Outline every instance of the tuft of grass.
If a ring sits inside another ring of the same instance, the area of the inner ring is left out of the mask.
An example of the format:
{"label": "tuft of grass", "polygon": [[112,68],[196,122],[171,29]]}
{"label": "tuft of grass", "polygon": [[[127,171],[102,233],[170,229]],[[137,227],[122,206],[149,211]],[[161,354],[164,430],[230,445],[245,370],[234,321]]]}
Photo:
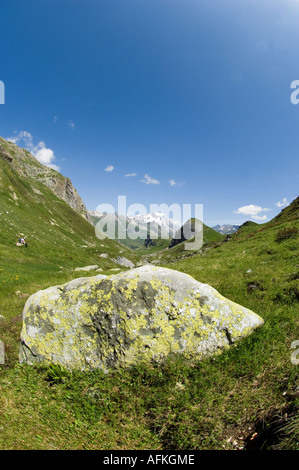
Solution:
{"label": "tuft of grass", "polygon": [[279,230],[276,235],[276,240],[279,241],[297,237],[298,232],[298,228],[294,226],[289,226],[291,227],[285,227]]}

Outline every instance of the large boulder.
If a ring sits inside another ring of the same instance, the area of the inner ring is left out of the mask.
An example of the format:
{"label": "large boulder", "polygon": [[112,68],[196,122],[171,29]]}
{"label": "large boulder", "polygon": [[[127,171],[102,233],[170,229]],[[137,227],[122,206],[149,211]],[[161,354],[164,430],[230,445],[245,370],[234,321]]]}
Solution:
{"label": "large boulder", "polygon": [[263,320],[253,312],[225,298],[210,286],[197,281],[187,274],[164,268],[147,265],[125,272],[109,276],[100,275],[89,278],[80,278],[63,285],[49,288],[32,295],[27,301],[24,308],[20,347],[20,361],[30,364],[39,363],[58,363],[70,369],[94,369],[99,368],[105,371],[115,367],[135,364],[140,361],[150,362],[163,360],[171,353],[182,353],[188,358],[195,361],[220,352],[235,342],[248,335],[263,324]]}
{"label": "large boulder", "polygon": [[125,267],[130,268],[134,268],[135,266],[132,262],[125,257],[118,256],[116,259],[113,259],[111,260],[118,264]]}

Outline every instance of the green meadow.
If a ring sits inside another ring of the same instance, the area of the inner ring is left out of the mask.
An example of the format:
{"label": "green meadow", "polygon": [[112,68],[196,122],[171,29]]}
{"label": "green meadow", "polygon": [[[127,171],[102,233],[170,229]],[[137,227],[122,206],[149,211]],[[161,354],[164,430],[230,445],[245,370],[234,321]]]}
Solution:
{"label": "green meadow", "polygon": [[[133,251],[111,240],[98,240],[91,225],[43,185],[35,183],[40,195],[33,191],[30,182],[11,169],[9,163],[1,162],[0,214],[1,219],[0,248],[0,338],[5,347],[5,363],[0,366],[0,448],[12,450],[47,449],[112,449],[193,450],[299,449],[299,370],[292,342],[299,340],[298,302],[299,298],[298,198],[270,223],[260,225],[252,223],[245,224],[226,242],[220,237],[208,239],[200,251],[187,254],[181,245],[151,253],[150,260],[155,264],[188,273],[202,283],[208,283],[226,297],[254,311],[264,319],[265,324],[251,335],[218,356],[191,365],[181,356],[170,357],[164,364],[147,367],[141,365],[105,374],[100,371],[71,373],[57,365],[34,367],[18,363],[19,340],[22,324],[22,312],[27,298],[38,290],[67,282],[76,277],[97,275],[96,270],[85,274],[75,271],[76,267],[96,264],[108,275],[123,269],[111,259],[122,255],[136,263],[144,261],[144,252]],[[21,232],[27,235],[28,248],[15,246]]]}

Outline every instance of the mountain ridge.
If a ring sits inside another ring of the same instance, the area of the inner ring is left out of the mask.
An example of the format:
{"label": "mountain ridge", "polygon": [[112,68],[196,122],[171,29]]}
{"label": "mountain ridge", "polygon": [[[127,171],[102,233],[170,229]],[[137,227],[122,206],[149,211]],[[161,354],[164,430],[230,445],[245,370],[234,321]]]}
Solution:
{"label": "mountain ridge", "polygon": [[[55,170],[43,165],[26,149],[19,147],[15,144],[6,140],[0,136],[0,156],[10,164],[17,172],[23,176],[32,178],[34,181],[43,183],[46,186],[58,197],[63,200],[78,213],[85,218],[88,222],[92,224],[92,221],[87,209],[81,197],[73,185],[71,180]],[[33,191],[37,189],[33,187]]]}
{"label": "mountain ridge", "polygon": [[241,226],[237,225],[227,224],[223,224],[221,225],[217,224],[216,226],[210,227],[214,230],[221,234],[226,235],[231,234],[238,230],[238,228]]}
{"label": "mountain ridge", "polygon": [[[77,210],[71,206],[70,202],[61,197],[65,187],[73,188],[69,179],[48,168],[44,169],[29,152],[14,145],[7,144],[0,139],[0,211],[1,229],[0,233],[1,269],[9,272],[17,262],[17,272],[21,270],[18,264],[24,264],[24,276],[30,276],[33,268],[38,265],[41,279],[43,270],[59,271],[62,278],[62,268],[71,279],[75,275],[73,270],[78,267],[98,264],[101,269],[119,268],[117,260],[120,255],[135,263],[139,258],[130,250],[113,240],[98,240],[93,225],[82,214],[81,198],[76,201],[80,204]],[[26,236],[28,248],[20,248],[15,245],[21,236]],[[48,175],[55,180],[45,184],[44,180]],[[60,181],[61,187],[53,191],[53,185],[57,185]],[[38,177],[38,171],[42,171]],[[39,281],[34,283],[39,285]]]}
{"label": "mountain ridge", "polygon": [[[101,213],[95,210],[90,210],[89,213],[95,227],[102,220],[104,216],[106,221],[109,226],[104,230],[109,230],[110,226],[110,235],[120,243],[134,250],[141,249],[151,246],[155,246],[156,241],[159,247],[166,247],[170,241],[174,233],[174,227],[180,226],[171,219],[168,219],[166,215],[162,213],[151,213],[143,215],[131,216],[127,216],[116,213],[106,214]],[[118,238],[118,233],[126,234],[126,238]],[[167,240],[161,244],[161,240]]]}

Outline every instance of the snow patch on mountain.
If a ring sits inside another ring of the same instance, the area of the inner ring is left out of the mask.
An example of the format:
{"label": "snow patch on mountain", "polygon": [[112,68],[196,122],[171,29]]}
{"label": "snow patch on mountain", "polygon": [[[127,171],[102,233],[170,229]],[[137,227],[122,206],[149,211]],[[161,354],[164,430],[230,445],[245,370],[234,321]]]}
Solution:
{"label": "snow patch on mountain", "polygon": [[212,227],[214,230],[224,235],[231,234],[238,230],[239,226],[240,225],[223,224],[225,225],[217,225]]}

